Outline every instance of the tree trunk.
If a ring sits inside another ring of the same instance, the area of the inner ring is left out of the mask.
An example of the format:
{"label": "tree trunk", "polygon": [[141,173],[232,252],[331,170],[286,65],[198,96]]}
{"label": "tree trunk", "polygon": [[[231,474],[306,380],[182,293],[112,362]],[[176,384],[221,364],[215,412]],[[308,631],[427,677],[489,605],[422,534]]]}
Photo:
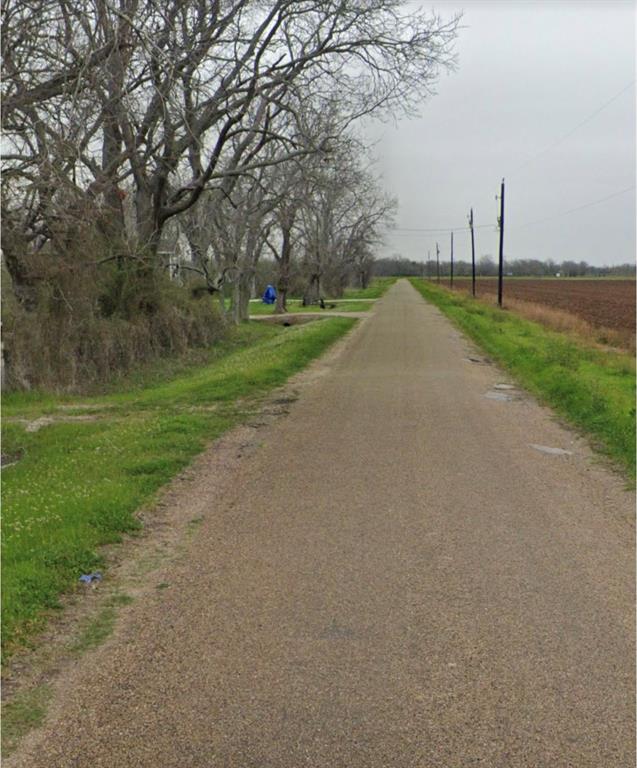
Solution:
{"label": "tree trunk", "polygon": [[307,306],[313,304],[318,303],[320,296],[320,275],[315,273],[311,277],[303,297],[303,306]]}
{"label": "tree trunk", "polygon": [[249,319],[249,303],[251,296],[253,275],[251,270],[239,274],[233,283],[232,306],[232,318],[234,323],[238,324]]}
{"label": "tree trunk", "polygon": [[240,322],[248,320],[249,316],[250,301],[253,292],[254,276],[254,272],[253,269],[241,274],[239,280],[239,314]]}
{"label": "tree trunk", "polygon": [[20,235],[13,235],[10,230],[9,225],[5,224],[3,229],[2,244],[2,256],[11,280],[12,292],[20,304],[27,310],[32,310],[36,308],[37,302],[36,286],[29,272],[24,256],[30,246],[26,242]]}
{"label": "tree trunk", "polygon": [[146,254],[147,258],[153,259],[156,257],[161,237],[161,226],[156,217],[152,191],[149,185],[138,186],[135,199],[136,217],[137,245],[140,253]]}
{"label": "tree trunk", "polygon": [[290,277],[291,243],[290,228],[286,227],[282,229],[282,245],[280,258],[278,260],[277,299],[276,304],[275,313],[279,314],[287,312],[287,295],[289,287]]}
{"label": "tree trunk", "polygon": [[289,282],[289,278],[280,276],[277,282],[277,296],[275,310],[275,314],[287,313],[287,297]]}

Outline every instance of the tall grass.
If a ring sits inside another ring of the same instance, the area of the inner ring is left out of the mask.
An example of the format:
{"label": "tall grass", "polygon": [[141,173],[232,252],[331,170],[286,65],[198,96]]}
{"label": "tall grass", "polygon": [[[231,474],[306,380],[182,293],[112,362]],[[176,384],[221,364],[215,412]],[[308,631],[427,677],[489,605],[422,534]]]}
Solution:
{"label": "tall grass", "polygon": [[171,284],[166,278],[158,279],[154,290],[152,311],[106,311],[98,283],[93,284],[90,273],[85,281],[88,286],[83,293],[75,286],[72,301],[54,303],[43,287],[38,305],[29,311],[15,301],[8,289],[4,289],[2,309],[5,361],[5,387],[14,390],[27,390],[35,388],[62,391],[78,391],[119,374],[125,374],[146,363],[162,358],[176,358],[194,348],[206,348],[224,338],[229,331],[215,304],[208,298],[201,300],[192,300],[186,288]]}
{"label": "tall grass", "polygon": [[[585,341],[593,341],[599,344],[619,348],[635,354],[635,334],[625,330],[619,330],[593,325],[584,319],[569,312],[549,307],[540,303],[510,298],[504,301],[504,307],[527,319],[541,324],[556,331],[575,335]],[[498,302],[496,297],[493,303]]]}
{"label": "tall grass", "polygon": [[[615,347],[635,354],[635,333],[627,330],[620,330],[594,325],[583,318],[570,312],[551,307],[543,303],[509,297],[504,297],[504,309],[508,309],[525,318],[559,332],[574,335],[585,341],[593,341],[601,345]],[[475,300],[491,305],[497,305],[497,292],[489,292],[477,296]],[[467,280],[461,280],[454,286],[454,290],[470,291],[470,285]],[[544,278],[548,280],[553,278]]]}

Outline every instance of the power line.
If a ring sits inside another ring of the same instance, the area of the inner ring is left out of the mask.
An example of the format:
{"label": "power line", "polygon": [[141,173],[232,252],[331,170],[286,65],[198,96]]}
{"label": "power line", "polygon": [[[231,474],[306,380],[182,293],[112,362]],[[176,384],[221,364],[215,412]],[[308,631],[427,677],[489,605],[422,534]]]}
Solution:
{"label": "power line", "polygon": [[628,85],[595,110],[573,128],[556,140],[556,141],[523,162],[510,172],[514,174],[528,165],[539,157],[543,155],[559,145],[572,135],[583,126],[589,122],[607,107],[619,98],[634,86],[636,81],[632,80]]}
{"label": "power line", "polygon": [[[530,157],[511,171],[515,173],[524,168],[539,157],[545,154],[561,144],[578,130],[592,120],[601,112],[618,99],[635,85],[636,80],[634,78],[630,83],[588,115],[570,130],[548,146]],[[417,228],[397,227],[386,231],[385,234],[396,237],[416,237],[421,236],[425,239],[432,239],[437,235],[456,232],[471,231],[472,226],[462,226],[460,227],[434,228]],[[635,189],[635,185],[611,194],[599,199],[556,214],[519,225],[514,225],[514,229],[530,226],[548,221],[597,205],[626,193]],[[497,229],[497,225],[489,224],[473,226],[473,229]]]}
{"label": "power line", "polygon": [[[462,231],[464,230],[469,231],[470,227],[463,225],[463,226],[443,228],[411,228],[397,227],[387,231],[390,233],[402,234],[415,233],[448,233]],[[496,225],[486,224],[474,226],[474,229],[483,228],[491,228]]]}
{"label": "power line", "polygon": [[514,225],[514,228],[520,228],[533,225],[557,218],[594,206],[636,189],[634,184],[632,186],[616,192],[599,199],[553,215],[519,225]]}
{"label": "power line", "polygon": [[[521,224],[510,225],[515,229],[530,226],[548,221],[586,209],[627,193],[635,189],[635,185],[626,188],[610,194],[604,197],[546,217]],[[430,233],[447,233],[465,231],[470,231],[471,227],[454,227],[456,228],[440,229],[398,228],[394,230],[389,230],[384,234],[406,237],[424,235],[432,238],[436,235]],[[497,224],[483,224],[485,225],[474,226],[474,229],[497,229]]]}

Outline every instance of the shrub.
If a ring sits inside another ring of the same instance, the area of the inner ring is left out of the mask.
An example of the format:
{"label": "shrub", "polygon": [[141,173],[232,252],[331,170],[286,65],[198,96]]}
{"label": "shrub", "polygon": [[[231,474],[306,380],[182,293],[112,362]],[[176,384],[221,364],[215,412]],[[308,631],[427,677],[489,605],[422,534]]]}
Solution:
{"label": "shrub", "polygon": [[5,287],[10,281],[4,280],[3,330],[4,388],[9,389],[44,389],[62,391],[73,391],[94,383],[108,380],[145,362],[164,356],[178,356],[192,348],[209,346],[225,335],[225,324],[211,296],[194,299],[187,286],[176,285],[164,274],[141,275],[112,266],[105,270],[94,269],[67,270],[38,281],[34,290],[35,300],[30,308],[18,302]]}

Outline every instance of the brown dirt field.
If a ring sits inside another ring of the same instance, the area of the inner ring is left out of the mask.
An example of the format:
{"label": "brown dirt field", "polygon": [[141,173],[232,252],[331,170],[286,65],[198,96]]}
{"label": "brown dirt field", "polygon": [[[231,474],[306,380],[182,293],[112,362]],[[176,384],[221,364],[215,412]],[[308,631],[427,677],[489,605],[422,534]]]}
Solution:
{"label": "brown dirt field", "polygon": [[[551,308],[567,312],[585,320],[593,326],[607,328],[634,333],[636,317],[635,305],[636,295],[636,281],[629,279],[601,279],[580,280],[558,279],[554,280],[538,279],[504,279],[504,303],[509,298],[546,305]],[[497,294],[497,279],[477,279],[477,297]],[[454,288],[470,291],[471,287],[471,279],[459,278],[454,281]]]}

